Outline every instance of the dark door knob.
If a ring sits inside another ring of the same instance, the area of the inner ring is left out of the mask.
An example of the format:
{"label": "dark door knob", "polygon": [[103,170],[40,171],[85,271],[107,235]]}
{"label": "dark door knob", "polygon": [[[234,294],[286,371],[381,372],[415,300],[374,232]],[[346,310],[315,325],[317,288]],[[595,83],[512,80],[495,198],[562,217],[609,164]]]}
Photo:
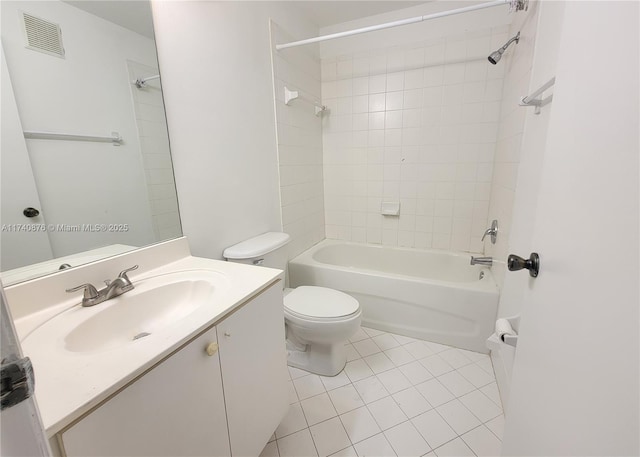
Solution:
{"label": "dark door knob", "polygon": [[536,253],[531,253],[529,259],[524,259],[518,256],[513,254],[509,255],[507,262],[507,266],[509,271],[517,271],[523,269],[528,269],[531,277],[537,277],[539,272],[540,262],[539,255]]}
{"label": "dark door knob", "polygon": [[23,210],[23,215],[30,218],[38,216],[40,213],[37,209],[30,207],[28,207]]}

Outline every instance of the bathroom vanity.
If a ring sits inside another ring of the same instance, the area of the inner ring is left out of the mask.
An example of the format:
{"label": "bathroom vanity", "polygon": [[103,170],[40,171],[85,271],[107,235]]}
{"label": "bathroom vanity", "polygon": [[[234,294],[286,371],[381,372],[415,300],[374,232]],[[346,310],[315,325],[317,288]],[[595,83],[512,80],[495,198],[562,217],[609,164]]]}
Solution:
{"label": "bathroom vanity", "polygon": [[[200,455],[235,456],[258,455],[284,416],[288,406],[281,272],[277,270],[191,257],[185,239],[181,238],[10,287],[6,291],[24,353],[33,361],[36,378],[36,396],[46,430],[55,454],[70,456],[115,455]],[[92,307],[80,307],[81,293],[70,297],[63,290],[84,282],[97,283],[134,264],[140,265],[136,275],[130,275],[135,290]]]}

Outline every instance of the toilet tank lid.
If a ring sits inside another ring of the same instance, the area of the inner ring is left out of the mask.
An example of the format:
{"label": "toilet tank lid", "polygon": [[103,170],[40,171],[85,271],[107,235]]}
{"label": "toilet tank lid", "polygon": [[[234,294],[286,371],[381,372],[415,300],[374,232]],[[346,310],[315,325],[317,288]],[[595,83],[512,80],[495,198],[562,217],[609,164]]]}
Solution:
{"label": "toilet tank lid", "polygon": [[281,232],[268,232],[249,239],[229,247],[224,250],[223,255],[226,259],[245,259],[262,256],[279,248],[285,245],[289,242],[290,238],[288,234]]}

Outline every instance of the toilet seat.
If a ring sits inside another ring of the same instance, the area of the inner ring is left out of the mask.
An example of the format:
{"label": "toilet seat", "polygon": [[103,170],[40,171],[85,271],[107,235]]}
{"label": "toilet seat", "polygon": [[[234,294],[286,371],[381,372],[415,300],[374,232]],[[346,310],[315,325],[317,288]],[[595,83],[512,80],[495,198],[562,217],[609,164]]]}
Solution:
{"label": "toilet seat", "polygon": [[354,298],[342,292],[336,290],[323,287],[311,286],[301,286],[284,295],[284,302],[285,312],[300,319],[316,321],[337,320],[347,319],[360,311],[360,306],[358,301]]}

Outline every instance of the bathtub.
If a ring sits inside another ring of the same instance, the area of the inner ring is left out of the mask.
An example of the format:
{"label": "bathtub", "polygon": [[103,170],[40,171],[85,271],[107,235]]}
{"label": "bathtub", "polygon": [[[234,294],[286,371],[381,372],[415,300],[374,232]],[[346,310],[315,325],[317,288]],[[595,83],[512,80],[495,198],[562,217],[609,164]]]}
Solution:
{"label": "bathtub", "polygon": [[363,325],[377,329],[484,353],[488,352],[485,342],[494,330],[499,293],[489,267],[470,266],[470,254],[444,251],[386,247],[331,240],[324,240],[290,261],[288,265],[289,282],[291,287],[303,285],[323,286],[343,291],[359,299],[363,312]]}

